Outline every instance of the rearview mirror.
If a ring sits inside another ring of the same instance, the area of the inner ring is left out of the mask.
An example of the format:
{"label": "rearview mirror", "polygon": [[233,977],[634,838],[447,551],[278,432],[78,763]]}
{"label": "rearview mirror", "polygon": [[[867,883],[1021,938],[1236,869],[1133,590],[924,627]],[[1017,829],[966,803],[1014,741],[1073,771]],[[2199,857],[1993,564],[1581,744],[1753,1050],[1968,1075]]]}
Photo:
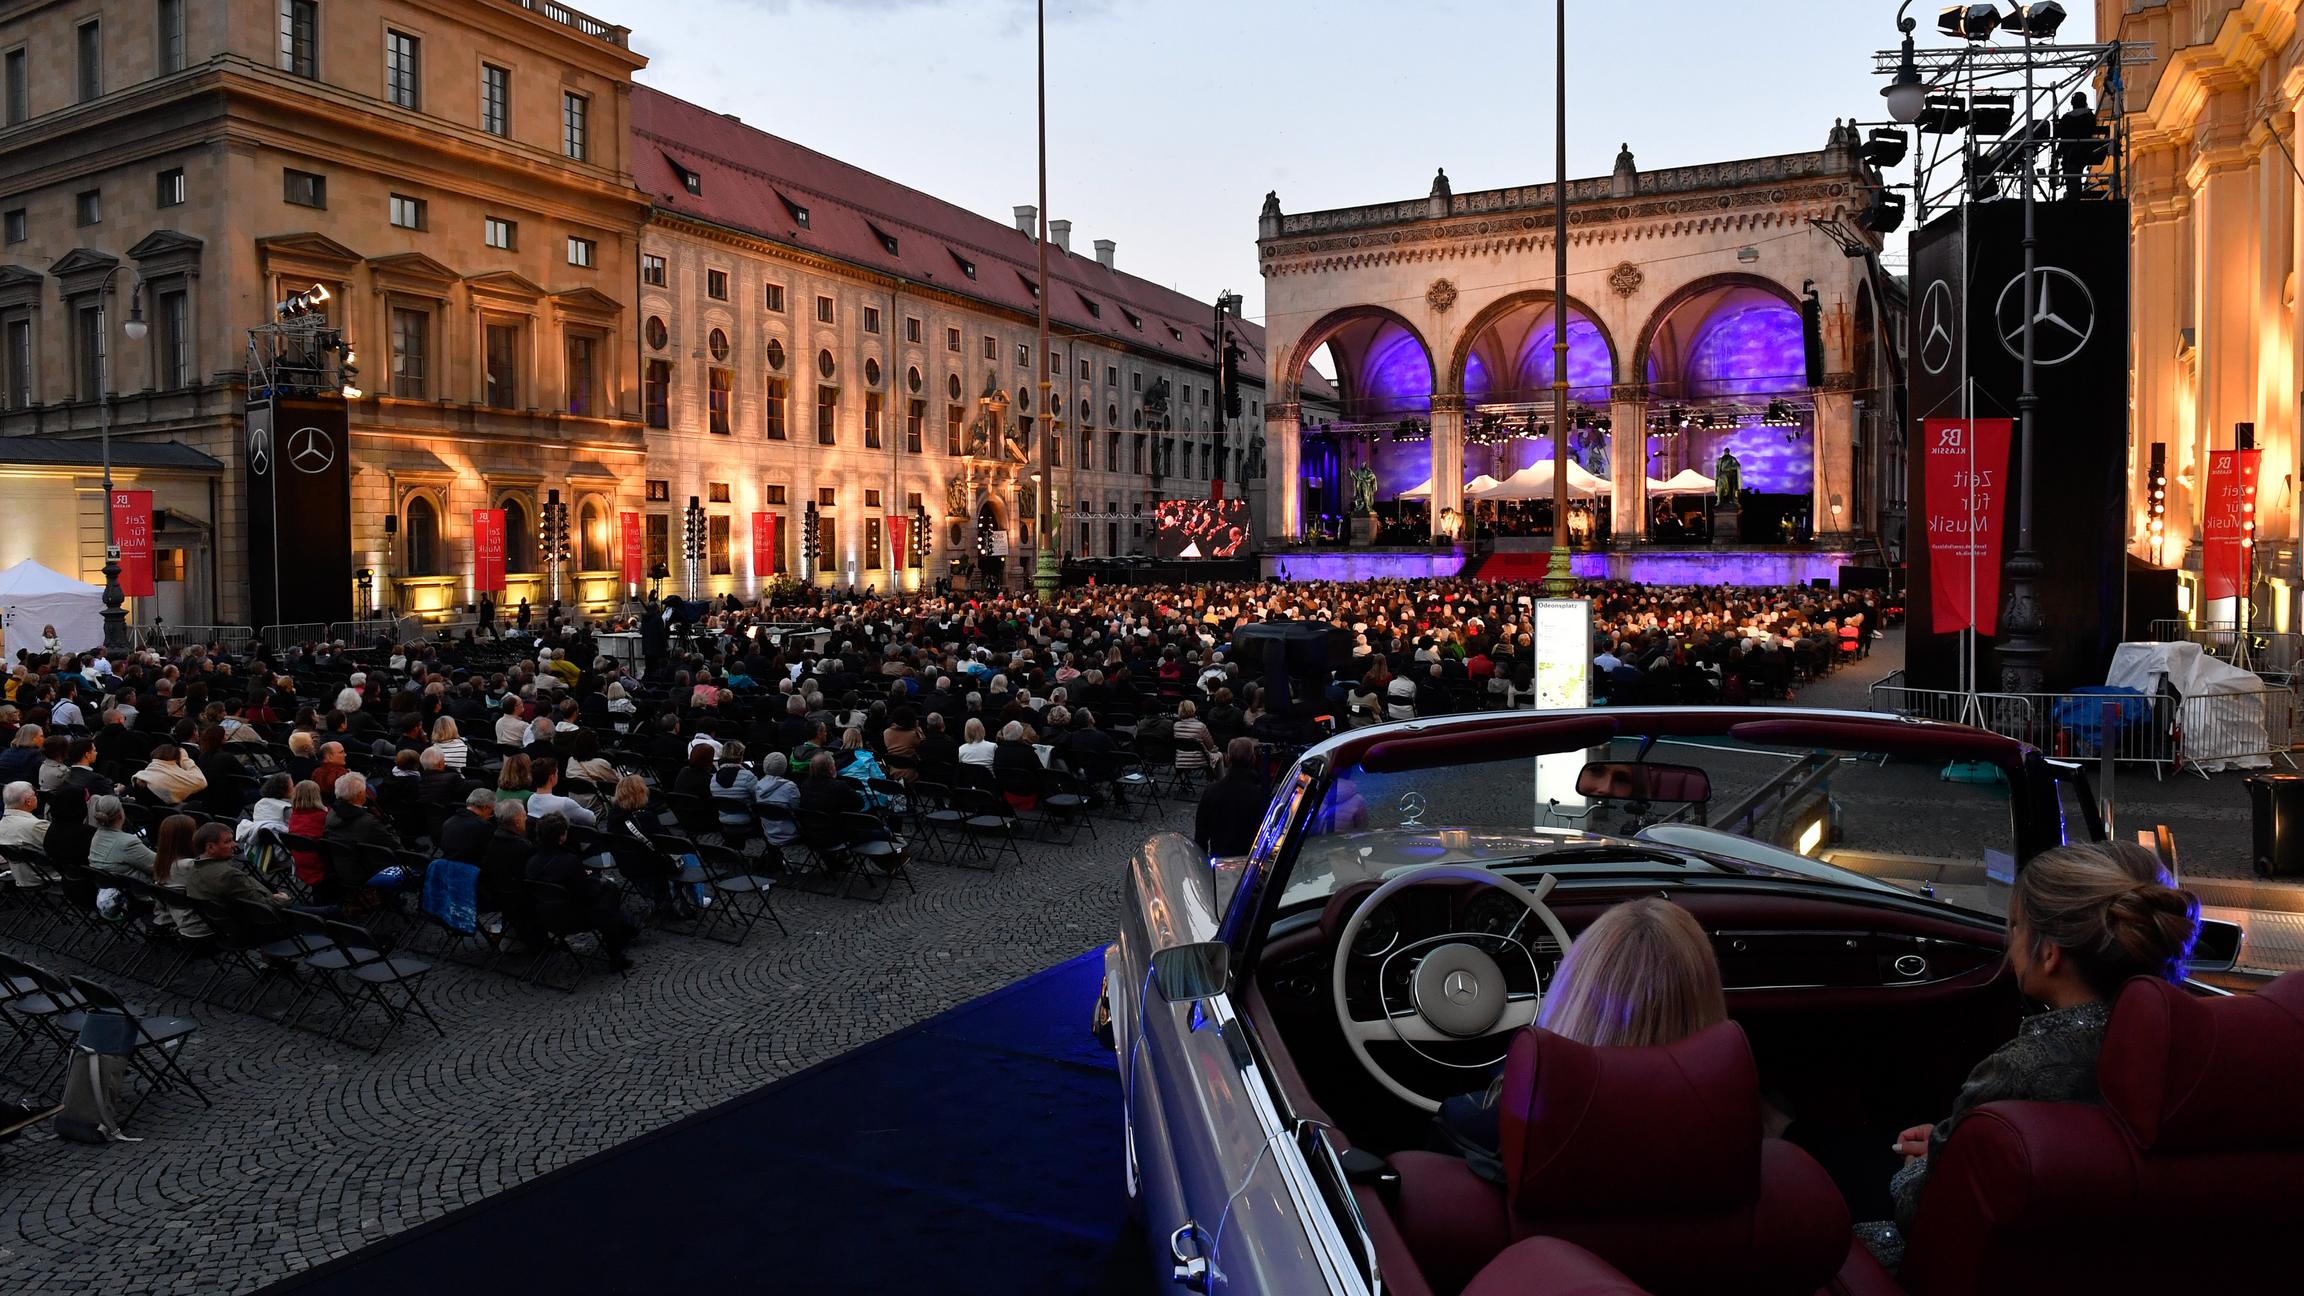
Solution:
{"label": "rearview mirror", "polygon": [[2185,962],[2186,971],[2191,973],[2214,972],[2228,972],[2236,966],[2243,938],[2243,928],[2237,922],[2203,918],[2198,921],[2197,933],[2190,953]]}
{"label": "rearview mirror", "polygon": [[1174,946],[1156,951],[1151,956],[1151,979],[1158,993],[1169,1003],[1185,1003],[1210,997],[1225,990],[1229,972],[1229,947],[1220,941]]}
{"label": "rearview mirror", "polygon": [[1708,801],[1710,793],[1708,774],[1699,767],[1645,762],[1593,762],[1584,766],[1577,779],[1576,791],[1582,798],[1620,801],[1651,801],[1701,803]]}

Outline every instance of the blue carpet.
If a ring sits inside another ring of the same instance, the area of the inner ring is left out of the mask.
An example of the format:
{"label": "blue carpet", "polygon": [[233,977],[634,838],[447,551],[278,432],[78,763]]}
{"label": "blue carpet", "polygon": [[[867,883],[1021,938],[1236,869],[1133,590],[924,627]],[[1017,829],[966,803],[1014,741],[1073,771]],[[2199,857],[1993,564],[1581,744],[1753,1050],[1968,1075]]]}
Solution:
{"label": "blue carpet", "polygon": [[265,1289],[321,1296],[403,1296],[428,1291],[655,1293],[678,1291],[1134,1293],[1149,1290],[1147,1262],[1127,1218],[1117,1086],[1111,1057],[1086,1034],[1101,970],[1101,951],[1082,956],[914,1027]]}

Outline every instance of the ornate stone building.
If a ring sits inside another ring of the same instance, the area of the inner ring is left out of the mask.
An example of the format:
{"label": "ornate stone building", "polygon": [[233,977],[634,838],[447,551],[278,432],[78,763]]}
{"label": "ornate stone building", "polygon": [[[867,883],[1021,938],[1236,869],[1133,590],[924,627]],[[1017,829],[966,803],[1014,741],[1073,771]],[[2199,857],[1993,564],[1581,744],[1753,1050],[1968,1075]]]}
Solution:
{"label": "ornate stone building", "polygon": [[[2252,422],[2263,457],[2259,495],[2257,575],[2276,630],[2298,629],[2297,483],[2304,475],[2297,432],[2299,390],[2304,390],[2304,335],[2297,323],[2297,269],[2304,228],[2298,220],[2296,113],[2304,88],[2304,57],[2295,46],[2300,6],[2295,0],[2170,0],[2148,5],[2099,2],[2099,39],[2151,43],[2152,63],[2128,69],[2127,91],[2132,243],[2131,552],[2142,561],[2180,570],[2186,591],[2197,592],[2201,560],[2200,534],[2209,450],[2233,448],[2237,425]],[[2155,446],[2167,462],[2165,531],[2154,537],[2147,478]],[[2234,611],[2228,603],[2193,613],[2227,622]]]}
{"label": "ornate stone building", "polygon": [[[1642,173],[1626,149],[1609,177],[1571,181],[1568,320],[1570,396],[1578,410],[1570,452],[1600,471],[1617,500],[1645,500],[1644,480],[1691,468],[1710,474],[1723,447],[1737,451],[1746,485],[1832,562],[1901,541],[1901,440],[1893,410],[1901,290],[1878,269],[1878,238],[1855,227],[1868,177],[1854,150],[1855,132],[1835,125],[1823,150]],[[1464,504],[1466,479],[1549,461],[1555,327],[1551,185],[1455,194],[1442,172],[1426,197],[1331,211],[1287,213],[1270,197],[1259,225],[1275,383],[1266,421],[1272,461],[1268,507],[1278,537],[1304,537],[1317,517],[1340,510],[1337,483],[1363,464],[1377,473],[1380,499],[1429,491],[1431,530]],[[1322,347],[1335,367],[1340,413],[1313,421],[1298,407],[1298,383]],[[1806,383],[1799,308],[1808,282],[1821,297],[1823,386]],[[1647,507],[1613,509],[1613,547],[1627,549],[1643,536]]]}

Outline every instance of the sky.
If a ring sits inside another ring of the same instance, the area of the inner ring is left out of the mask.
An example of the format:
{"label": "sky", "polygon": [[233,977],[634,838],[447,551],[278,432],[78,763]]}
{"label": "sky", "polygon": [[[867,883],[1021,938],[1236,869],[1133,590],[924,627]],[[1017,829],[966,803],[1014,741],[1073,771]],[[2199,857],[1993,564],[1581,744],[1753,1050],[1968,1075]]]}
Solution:
{"label": "sky", "polygon": [[[1270,189],[1289,213],[1421,197],[1444,166],[1457,193],[1545,181],[1554,175],[1554,7],[1521,0],[1047,0],[1050,217],[1072,220],[1074,249],[1114,238],[1119,268],[1207,300],[1226,288],[1242,293],[1248,318],[1261,319],[1263,295],[1254,246],[1258,209]],[[1003,222],[1035,197],[1033,4],[1028,0],[581,0],[593,16],[632,28],[632,46],[651,61],[639,80]],[[1646,170],[1821,148],[1835,117],[1884,117],[1870,55],[1897,40],[1890,0],[1568,0],[1568,163],[1572,178],[1607,174],[1622,143]],[[2091,39],[2093,4],[2068,0],[2067,42]],[[1933,0],[1920,0],[1921,43],[1935,45]]]}

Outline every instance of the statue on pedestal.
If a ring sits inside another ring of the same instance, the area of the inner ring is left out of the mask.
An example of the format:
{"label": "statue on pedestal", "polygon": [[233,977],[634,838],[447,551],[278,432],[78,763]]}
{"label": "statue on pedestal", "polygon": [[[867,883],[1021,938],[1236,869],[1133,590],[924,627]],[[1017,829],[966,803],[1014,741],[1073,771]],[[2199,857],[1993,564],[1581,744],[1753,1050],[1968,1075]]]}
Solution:
{"label": "statue on pedestal", "polygon": [[1363,516],[1372,513],[1378,487],[1378,478],[1371,468],[1364,464],[1354,469],[1351,475],[1353,490],[1352,515]]}
{"label": "statue on pedestal", "polygon": [[1740,463],[1730,449],[1724,447],[1715,463],[1716,489],[1716,500],[1720,505],[1734,508],[1740,499]]}

